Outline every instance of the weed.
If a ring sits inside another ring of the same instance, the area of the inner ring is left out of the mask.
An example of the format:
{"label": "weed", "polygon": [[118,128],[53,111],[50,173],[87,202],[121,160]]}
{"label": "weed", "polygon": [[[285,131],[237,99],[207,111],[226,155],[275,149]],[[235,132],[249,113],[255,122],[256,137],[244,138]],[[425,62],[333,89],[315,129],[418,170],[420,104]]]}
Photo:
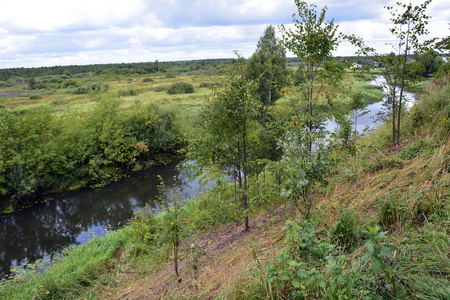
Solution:
{"label": "weed", "polygon": [[336,243],[345,250],[350,250],[354,248],[360,241],[361,237],[361,229],[359,223],[358,216],[354,213],[350,211],[344,211],[341,215],[339,220],[331,230],[331,236]]}

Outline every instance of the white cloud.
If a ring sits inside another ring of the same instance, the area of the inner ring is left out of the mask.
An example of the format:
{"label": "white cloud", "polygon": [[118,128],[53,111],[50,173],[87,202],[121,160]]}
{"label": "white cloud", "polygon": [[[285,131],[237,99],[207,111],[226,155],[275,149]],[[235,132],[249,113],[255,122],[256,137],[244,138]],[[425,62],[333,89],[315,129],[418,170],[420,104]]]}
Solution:
{"label": "white cloud", "polygon": [[134,20],[141,14],[145,6],[142,0],[129,0],[125,1],[117,0],[82,0],[72,1],[50,0],[24,0],[2,1],[0,15],[0,25],[10,28],[11,31],[19,30],[26,31],[55,31],[63,29],[92,28],[99,28],[111,26],[115,24],[125,24]]}
{"label": "white cloud", "polygon": [[[292,20],[292,14],[297,12],[294,0],[225,0],[221,1],[209,0],[167,0],[163,1],[151,0],[79,0],[75,2],[56,0],[18,0],[12,1],[0,0],[0,68],[29,66],[121,62],[132,62],[160,60],[176,60],[227,57],[234,57],[233,50],[237,50],[245,57],[249,57],[255,50],[257,42],[267,25],[289,24]],[[392,40],[389,30],[389,14],[382,6],[394,4],[394,0],[380,0],[364,2],[353,0],[315,0],[318,8],[328,5],[327,18],[333,18],[340,26],[339,31],[358,34],[381,52],[391,50],[384,45]],[[443,0],[433,0],[429,12],[433,17],[429,23],[430,36],[449,36],[448,17],[450,13],[450,2]],[[343,43],[337,55],[352,55],[355,49]]]}

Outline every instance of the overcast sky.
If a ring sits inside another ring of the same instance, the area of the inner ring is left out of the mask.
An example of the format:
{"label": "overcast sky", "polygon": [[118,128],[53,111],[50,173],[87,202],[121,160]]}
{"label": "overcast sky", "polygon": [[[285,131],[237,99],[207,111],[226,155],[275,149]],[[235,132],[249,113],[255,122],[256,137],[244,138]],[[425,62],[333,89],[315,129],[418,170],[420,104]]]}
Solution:
{"label": "overcast sky", "polygon": [[[133,62],[166,61],[234,57],[234,49],[248,58],[255,50],[257,42],[267,26],[292,23],[292,14],[296,12],[295,0],[112,0],[0,0],[0,68],[27,67]],[[339,31],[360,35],[371,45],[375,47],[381,52],[390,52],[391,48],[384,43],[393,42],[389,30],[389,13],[382,7],[395,2],[387,0],[317,0],[313,2],[320,8],[328,6],[327,16],[340,25]],[[444,37],[449,35],[450,9],[450,0],[433,0],[428,11],[432,18],[429,25],[430,37]],[[334,55],[353,55],[354,49],[344,43]],[[424,1],[412,0],[413,4],[419,4]]]}

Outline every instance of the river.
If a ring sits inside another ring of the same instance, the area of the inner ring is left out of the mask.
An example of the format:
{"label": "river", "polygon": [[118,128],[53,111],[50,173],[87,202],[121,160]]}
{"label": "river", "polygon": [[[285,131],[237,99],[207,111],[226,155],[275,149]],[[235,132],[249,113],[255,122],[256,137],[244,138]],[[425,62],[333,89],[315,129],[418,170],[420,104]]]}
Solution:
{"label": "river", "polygon": [[64,193],[35,206],[0,217],[0,278],[10,273],[10,269],[22,265],[26,262],[33,262],[39,259],[47,260],[55,253],[60,252],[62,248],[75,244],[82,244],[94,236],[101,236],[107,234],[105,228],[109,225],[115,226],[126,223],[133,216],[133,212],[138,212],[147,204],[154,209],[156,215],[160,210],[157,200],[159,195],[157,187],[159,183],[158,175],[162,176],[169,191],[173,191],[176,187],[180,189],[182,199],[186,199],[202,191],[206,187],[197,180],[190,180],[187,171],[178,170],[175,163],[161,166],[155,166],[145,171],[137,172],[126,178],[98,189],[86,188],[73,192]]}
{"label": "river", "polygon": [[[356,129],[358,133],[363,134],[366,128],[372,130],[376,128],[380,121],[376,121],[377,115],[379,113],[383,110],[383,101],[378,101],[380,102],[373,103],[366,106],[364,110],[368,110],[369,112],[362,116],[357,116]],[[415,94],[410,92],[404,91],[403,96],[402,107],[404,104],[407,109],[412,107],[415,102]],[[376,78],[369,82],[370,84],[380,86],[385,83],[385,79],[381,76],[377,76]],[[334,121],[328,121],[326,125],[327,131],[333,131],[337,126]],[[356,121],[355,120],[352,116],[352,121]]]}
{"label": "river", "polygon": [[[176,168],[176,163],[162,166],[156,166],[144,171],[135,173],[128,177],[99,189],[86,188],[75,192],[69,192],[61,194],[41,204],[9,214],[0,218],[0,278],[10,273],[10,269],[22,265],[26,262],[33,262],[39,259],[48,259],[63,248],[75,244],[82,244],[94,236],[101,236],[106,234],[105,227],[109,225],[115,226],[126,223],[133,216],[133,212],[137,212],[147,204],[153,208],[155,213],[159,213],[159,206],[155,201],[158,196],[157,187],[159,183],[157,175],[161,175],[166,182],[169,191],[179,186],[182,194],[182,199],[186,199],[200,192],[205,187],[196,180],[189,180],[187,171],[181,171]],[[373,128],[375,124],[373,118],[382,108],[382,102],[378,102],[365,107],[371,112],[358,118],[357,129],[361,134],[366,126]],[[330,120],[326,128],[331,131],[335,125]],[[414,94],[406,93],[407,98],[414,99]],[[380,77],[375,80],[380,83]],[[177,177],[176,183],[173,177]],[[413,102],[409,102],[410,107]]]}

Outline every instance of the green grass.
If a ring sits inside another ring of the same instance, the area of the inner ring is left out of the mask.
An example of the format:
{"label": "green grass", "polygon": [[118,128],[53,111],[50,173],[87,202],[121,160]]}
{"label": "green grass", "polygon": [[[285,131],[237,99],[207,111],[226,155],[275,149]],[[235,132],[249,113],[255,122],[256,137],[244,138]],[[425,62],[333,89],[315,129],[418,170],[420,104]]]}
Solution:
{"label": "green grass", "polygon": [[111,233],[104,237],[93,239],[83,245],[66,248],[62,253],[62,258],[56,259],[48,269],[43,273],[23,274],[15,277],[11,283],[0,282],[0,298],[5,299],[75,299],[82,295],[89,295],[91,291],[98,282],[105,284],[111,281],[111,276],[120,267],[117,263],[121,256],[131,245],[132,241],[128,233],[129,229],[123,230]]}

